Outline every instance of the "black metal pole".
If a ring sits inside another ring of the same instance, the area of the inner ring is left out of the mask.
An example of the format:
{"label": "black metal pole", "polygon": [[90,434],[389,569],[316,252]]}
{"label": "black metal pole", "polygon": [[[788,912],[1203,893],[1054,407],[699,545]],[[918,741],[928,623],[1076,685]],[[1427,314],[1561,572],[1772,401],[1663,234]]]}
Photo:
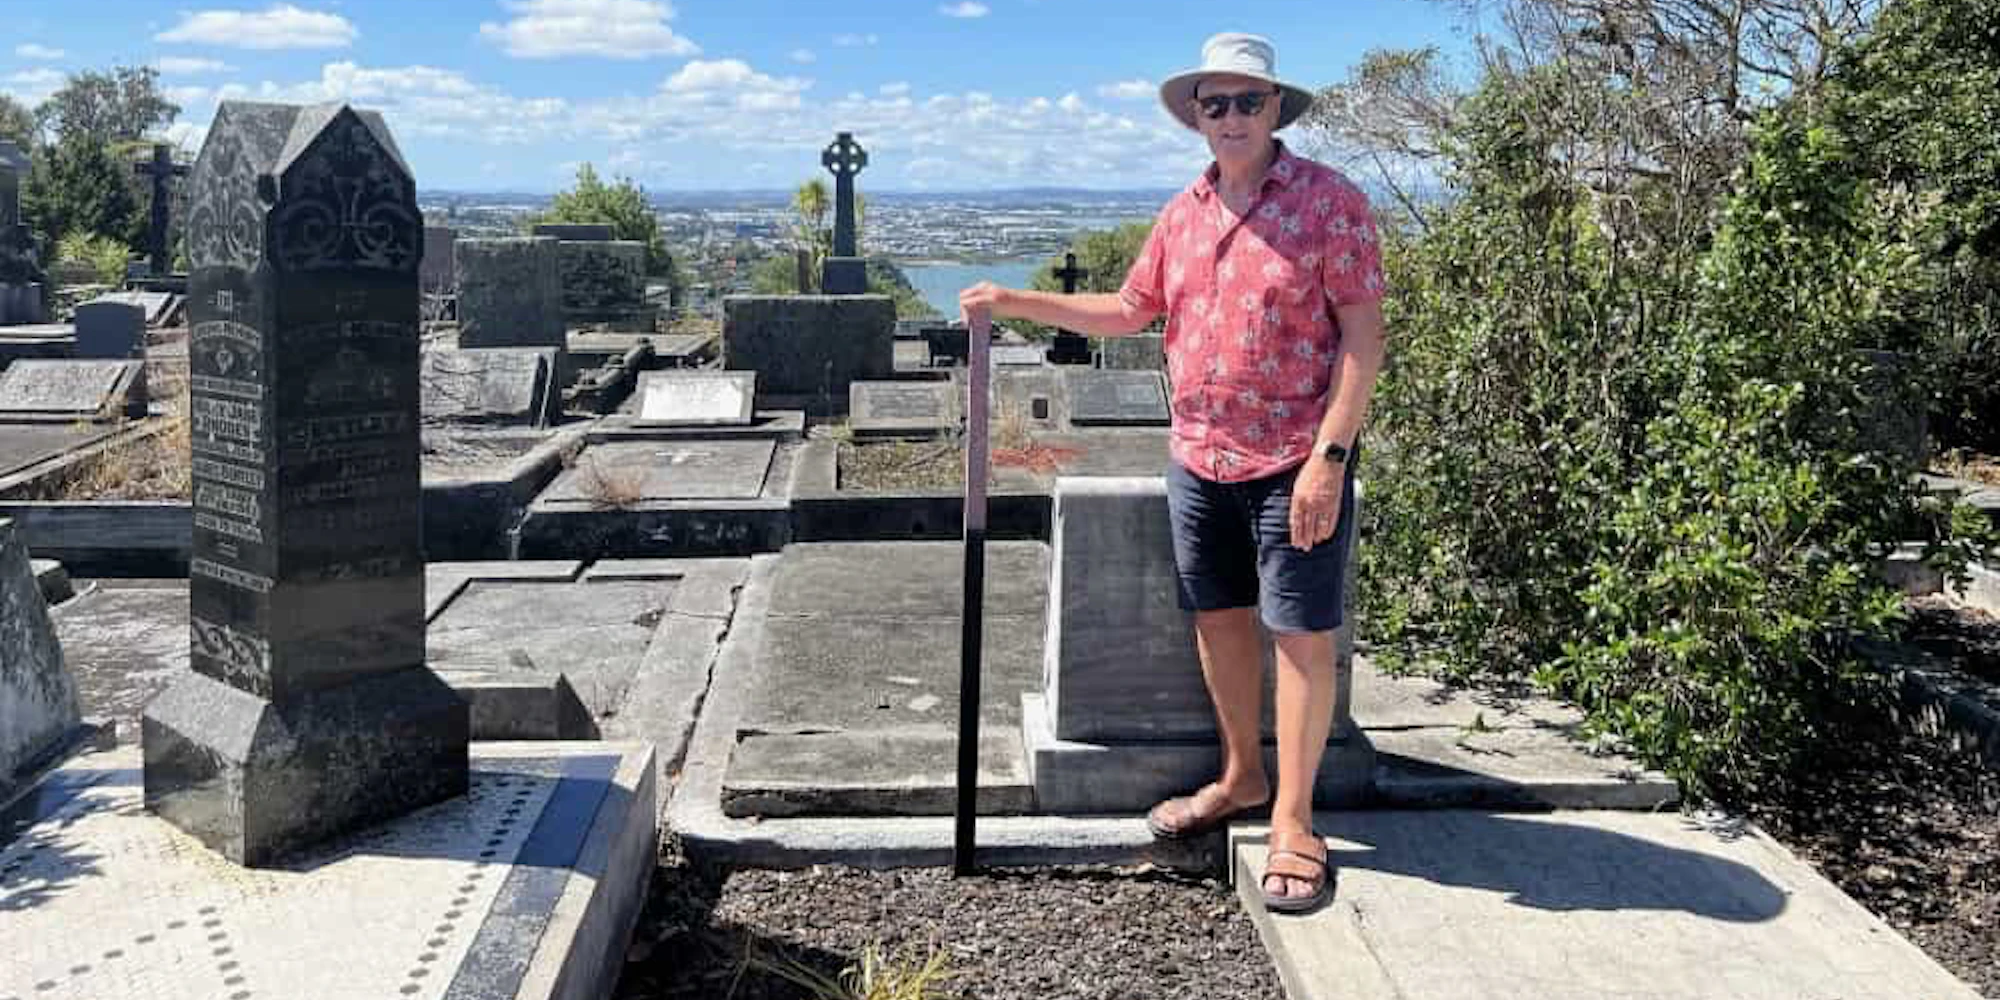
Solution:
{"label": "black metal pole", "polygon": [[966,449],[966,487],[963,517],[964,572],[961,643],[960,720],[958,743],[954,860],[956,876],[977,874],[976,833],[983,622],[983,584],[987,505],[986,498],[990,316],[982,312],[968,316],[968,393]]}

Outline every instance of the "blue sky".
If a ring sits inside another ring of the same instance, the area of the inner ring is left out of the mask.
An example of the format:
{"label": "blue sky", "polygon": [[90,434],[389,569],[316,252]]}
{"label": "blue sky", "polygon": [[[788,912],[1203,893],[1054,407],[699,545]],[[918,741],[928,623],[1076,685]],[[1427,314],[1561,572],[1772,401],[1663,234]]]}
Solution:
{"label": "blue sky", "polygon": [[1275,39],[1281,75],[1314,88],[1338,80],[1369,48],[1434,45],[1462,55],[1471,43],[1448,8],[1430,0],[844,0],[299,0],[238,6],[176,5],[160,0],[8,0],[9,41],[0,44],[0,90],[32,104],[60,85],[65,72],[123,64],[154,64],[183,110],[171,138],[196,149],[220,99],[231,97],[308,102],[339,99],[383,111],[425,189],[550,191],[563,187],[580,161],[663,190],[788,187],[819,172],[818,152],[840,128],[855,132],[872,156],[861,186],[887,190],[967,190],[1018,186],[1177,187],[1207,160],[1199,140],[1164,117],[1154,92],[1158,80],[1198,61],[1201,41],[1215,31],[1247,29]]}

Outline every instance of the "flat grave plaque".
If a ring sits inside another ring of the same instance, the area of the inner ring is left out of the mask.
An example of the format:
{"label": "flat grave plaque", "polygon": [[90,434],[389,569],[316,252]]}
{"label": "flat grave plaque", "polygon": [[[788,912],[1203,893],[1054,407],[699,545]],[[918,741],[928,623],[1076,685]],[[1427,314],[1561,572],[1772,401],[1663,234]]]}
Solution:
{"label": "flat grave plaque", "polygon": [[1045,359],[1045,348],[1039,345],[993,345],[990,350],[991,364],[995,366],[1037,366],[1043,364]]}
{"label": "flat grave plaque", "polygon": [[644,426],[707,426],[746,425],[753,420],[756,373],[751,371],[703,372],[669,370],[642,373],[639,391],[641,400],[638,424]]}
{"label": "flat grave plaque", "polygon": [[597,507],[612,499],[630,503],[688,500],[759,498],[775,451],[775,442],[767,440],[690,440],[686,441],[605,443],[588,447],[536,502]]}
{"label": "flat grave plaque", "polygon": [[143,371],[143,362],[118,360],[23,360],[11,364],[0,376],[0,421],[11,419],[84,419],[115,416],[124,409],[123,398]]}
{"label": "flat grave plaque", "polygon": [[1167,425],[1170,420],[1163,379],[1158,373],[1139,371],[1073,370],[1064,374],[1069,398],[1071,423],[1078,425],[1139,426]]}
{"label": "flat grave plaque", "polygon": [[892,434],[938,434],[956,429],[959,423],[958,402],[959,386],[949,381],[912,382],[855,382],[850,385],[850,426],[857,435]]}

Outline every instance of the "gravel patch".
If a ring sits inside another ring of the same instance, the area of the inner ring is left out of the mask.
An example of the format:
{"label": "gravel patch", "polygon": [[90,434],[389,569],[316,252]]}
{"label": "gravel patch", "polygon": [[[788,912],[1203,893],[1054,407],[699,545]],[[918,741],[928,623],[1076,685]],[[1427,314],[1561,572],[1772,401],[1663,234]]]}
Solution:
{"label": "gravel patch", "polygon": [[1013,869],[961,880],[942,869],[868,870],[825,866],[799,871],[705,871],[669,854],[659,870],[617,993],[619,1000],[708,997],[742,1000],[788,1000],[813,996],[764,964],[784,960],[836,977],[871,945],[914,966],[942,950],[949,974],[934,997],[1099,1000],[1178,997],[1272,1000],[1283,996],[1274,967],[1230,889],[1219,881],[1146,868]]}

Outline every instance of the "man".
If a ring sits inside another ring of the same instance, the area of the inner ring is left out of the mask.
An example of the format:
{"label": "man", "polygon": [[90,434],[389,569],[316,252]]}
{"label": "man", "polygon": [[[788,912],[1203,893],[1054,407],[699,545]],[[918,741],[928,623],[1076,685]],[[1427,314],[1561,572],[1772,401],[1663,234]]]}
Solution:
{"label": "man", "polygon": [[[1119,294],[1066,296],[977,285],[962,292],[961,306],[1099,336],[1131,335],[1165,314],[1164,347],[1172,397],[1170,501],[1181,606],[1193,612],[1202,670],[1217,711],[1223,753],[1219,778],[1189,796],[1163,802],[1148,815],[1156,836],[1179,839],[1212,830],[1231,817],[1272,800],[1271,854],[1262,889],[1267,907],[1281,911],[1311,910],[1331,898],[1324,842],[1312,831],[1312,788],[1331,725],[1335,662],[1333,630],[1340,624],[1344,545],[1352,524],[1353,460],[1357,437],[1384,354],[1383,282],[1375,230],[1365,196],[1338,171],[1291,154],[1273,135],[1310,107],[1311,94],[1276,77],[1271,43],[1254,35],[1221,34],[1205,43],[1202,66],[1164,81],[1160,94],[1169,113],[1205,138],[1215,162],[1164,208]],[[1260,748],[1261,620],[1275,641],[1278,782],[1273,802]]]}

